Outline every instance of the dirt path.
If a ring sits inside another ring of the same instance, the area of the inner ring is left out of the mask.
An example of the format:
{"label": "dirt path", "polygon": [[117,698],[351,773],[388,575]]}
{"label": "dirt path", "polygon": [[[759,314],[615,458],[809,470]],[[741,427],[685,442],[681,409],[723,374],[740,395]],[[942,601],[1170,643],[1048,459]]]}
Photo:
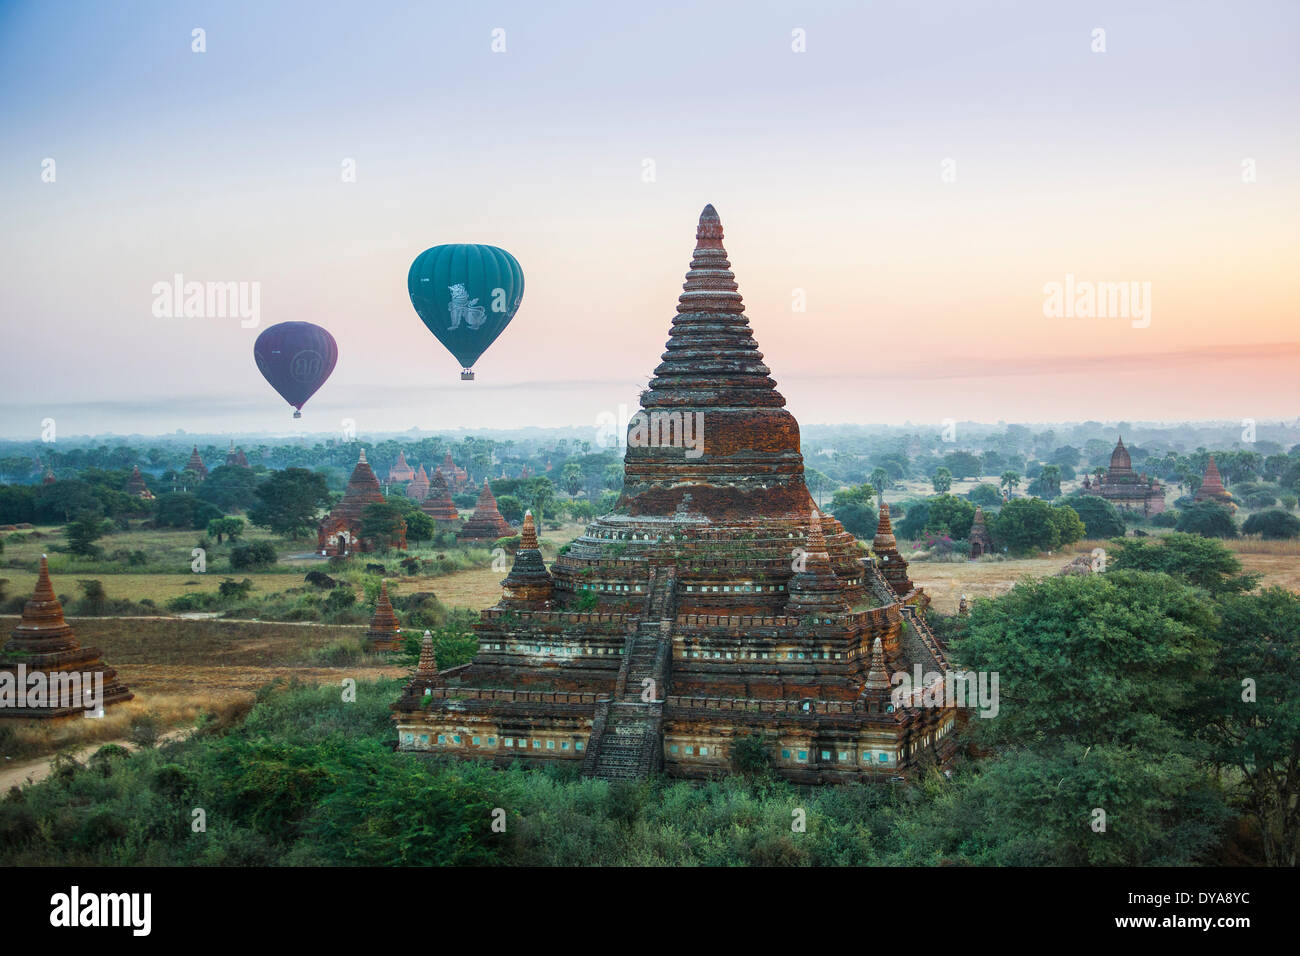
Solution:
{"label": "dirt path", "polygon": [[[54,758],[59,755],[55,754],[17,762],[6,761],[0,772],[0,793],[6,793],[12,787],[21,787],[42,781],[49,776]],[[120,746],[129,750],[134,749],[126,738],[107,741],[100,741],[70,752],[74,759],[82,764],[101,748],[110,744]],[[159,739],[159,744],[181,739],[190,733],[190,729],[177,729],[162,735]]]}

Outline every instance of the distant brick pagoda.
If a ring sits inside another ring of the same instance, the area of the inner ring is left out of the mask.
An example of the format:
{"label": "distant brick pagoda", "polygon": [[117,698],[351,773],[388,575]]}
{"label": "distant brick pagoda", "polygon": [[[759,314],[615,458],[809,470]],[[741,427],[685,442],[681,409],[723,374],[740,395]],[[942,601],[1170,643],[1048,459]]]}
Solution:
{"label": "distant brick pagoda", "polygon": [[987,527],[985,516],[981,506],[977,506],[969,535],[970,558],[975,559],[992,552],[993,548],[990,532]]}
{"label": "distant brick pagoda", "polygon": [[1110,464],[1104,476],[1099,477],[1085,476],[1080,492],[1102,497],[1118,508],[1140,512],[1144,515],[1153,515],[1165,511],[1164,487],[1154,478],[1135,472],[1132,467],[1131,458],[1120,437],[1110,459]]}
{"label": "distant brick pagoda", "polygon": [[450,523],[459,521],[459,514],[453,503],[441,472],[436,469],[429,482],[428,491],[422,501],[421,510],[439,523]]}
{"label": "distant brick pagoda", "polygon": [[469,477],[467,471],[454,464],[450,450],[445,455],[443,463],[435,470],[442,475],[449,490],[452,494],[459,494],[469,483]]}
{"label": "distant brick pagoda", "polygon": [[614,512],[596,520],[547,569],[537,545],[535,524],[528,519],[499,603],[479,616],[477,654],[471,663],[441,671],[424,664],[394,707],[399,749],[494,761],[571,762],[590,777],[633,779],[661,769],[674,776],[700,778],[728,772],[736,744],[761,736],[780,776],[804,783],[881,779],[909,773],[928,752],[942,761],[953,751],[954,707],[922,705],[918,694],[891,696],[896,675],[920,667],[930,683],[948,670],[944,652],[924,618],[929,598],[911,583],[883,507],[873,557],[833,518],[818,513],[805,483],[798,428],[758,351],[726,256],[720,219],[710,205],[700,217],[696,247],[663,358],[641,399],[643,411],[629,423],[624,490]]}
{"label": "distant brick pagoda", "polygon": [[389,597],[386,582],[381,582],[381,589],[376,601],[376,606],[364,638],[366,649],[376,652],[387,652],[400,650],[405,646],[400,626]]}
{"label": "distant brick pagoda", "polygon": [[249,468],[250,466],[242,448],[236,449],[232,440],[230,444],[230,448],[225,457],[224,464],[227,466]]}
{"label": "distant brick pagoda", "polygon": [[398,459],[390,469],[388,475],[388,483],[405,484],[415,479],[415,471],[407,462],[404,454],[404,450],[398,452],[400,453]]}
{"label": "distant brick pagoda", "polygon": [[193,448],[192,453],[183,470],[194,472],[201,481],[208,476],[208,471],[200,455],[196,445]]}
{"label": "distant brick pagoda", "polygon": [[[374,542],[362,537],[364,508],[373,503],[384,503],[385,499],[378,480],[366,459],[365,450],[361,449],[358,462],[350,478],[343,498],[318,528],[318,552],[324,555],[337,556],[374,551]],[[395,548],[406,549],[404,522]]]}
{"label": "distant brick pagoda", "polygon": [[510,537],[516,534],[516,530],[506,522],[499,512],[496,500],[492,493],[489,482],[484,480],[473,514],[456,535],[459,541],[495,541],[504,537]]}
{"label": "distant brick pagoda", "polygon": [[1236,507],[1232,495],[1226,490],[1213,455],[1211,455],[1201,483],[1194,497],[1194,503],[1212,501],[1232,508]]}
{"label": "distant brick pagoda", "polygon": [[[46,719],[84,715],[88,709],[85,694],[97,680],[101,682],[97,703],[105,707],[132,699],[134,695],[117,679],[116,671],[103,662],[99,648],[81,646],[64,618],[62,608],[50,580],[47,559],[42,555],[34,594],[24,607],[20,623],[16,625],[9,640],[0,650],[0,718]],[[33,694],[33,674],[46,689],[41,697],[47,703],[38,703]],[[20,675],[25,679],[27,689],[21,707],[16,695]]]}
{"label": "distant brick pagoda", "polygon": [[428,496],[430,489],[430,479],[422,463],[415,476],[405,489],[406,496],[413,501],[422,502]]}
{"label": "distant brick pagoda", "polygon": [[138,466],[133,466],[133,471],[124,488],[125,493],[144,500],[153,500],[155,496],[148,488]]}

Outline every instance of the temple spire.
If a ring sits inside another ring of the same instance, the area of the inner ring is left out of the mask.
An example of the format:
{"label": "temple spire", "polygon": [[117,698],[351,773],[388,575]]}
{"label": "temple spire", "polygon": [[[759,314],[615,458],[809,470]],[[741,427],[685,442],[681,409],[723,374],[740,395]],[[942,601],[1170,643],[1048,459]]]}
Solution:
{"label": "temple spire", "polygon": [[880,637],[874,639],[868,672],[863,684],[863,695],[884,693],[888,695],[891,687],[890,678]]}

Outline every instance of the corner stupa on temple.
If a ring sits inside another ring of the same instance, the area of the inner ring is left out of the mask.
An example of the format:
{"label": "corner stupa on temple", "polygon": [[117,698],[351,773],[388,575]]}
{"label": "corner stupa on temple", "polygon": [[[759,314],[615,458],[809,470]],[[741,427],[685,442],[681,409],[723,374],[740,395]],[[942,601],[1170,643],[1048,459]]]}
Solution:
{"label": "corner stupa on temple", "polygon": [[815,505],[805,483],[798,427],[759,353],[727,258],[719,215],[708,205],[699,219],[695,249],[664,354],[628,427],[624,491],[613,512],[591,522],[547,568],[529,515],[499,604],[482,612],[476,628],[479,649],[471,663],[414,678],[393,708],[399,749],[495,762],[571,763],[593,778],[638,778],[661,770],[674,777],[703,778],[728,772],[737,742],[763,736],[777,774],[803,784],[889,778],[910,773],[925,752],[942,761],[952,753],[955,707],[925,705],[916,688],[895,700],[893,677],[919,667],[931,682],[948,670],[945,653],[924,619],[929,598],[910,581],[883,508],[873,554]]}
{"label": "corner stupa on temple", "polygon": [[[318,550],[322,555],[343,556],[354,553],[364,553],[374,550],[374,542],[363,536],[363,518],[366,507],[371,504],[386,502],[379,483],[366,458],[365,450],[361,448],[358,462],[354,468],[342,499],[318,527]],[[395,546],[399,549],[406,549],[404,524]]]}
{"label": "corner stupa on temple", "polygon": [[503,537],[510,537],[516,534],[516,530],[505,521],[498,509],[496,500],[492,493],[489,483],[485,478],[473,514],[458,532],[456,537],[460,541],[495,541]]}
{"label": "corner stupa on temple", "polygon": [[[116,671],[103,662],[99,648],[81,646],[64,618],[62,608],[51,583],[46,556],[42,555],[35,589],[9,639],[0,650],[0,718],[46,719],[81,715],[132,699],[134,695],[117,679]],[[37,697],[37,686],[44,688]]]}

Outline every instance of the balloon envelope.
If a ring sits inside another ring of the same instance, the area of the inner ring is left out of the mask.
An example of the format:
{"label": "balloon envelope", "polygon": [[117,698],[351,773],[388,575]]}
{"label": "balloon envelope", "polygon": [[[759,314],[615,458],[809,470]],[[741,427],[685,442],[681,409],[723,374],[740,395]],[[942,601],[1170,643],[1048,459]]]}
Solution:
{"label": "balloon envelope", "polygon": [[338,352],[335,340],[327,330],[308,322],[291,321],[268,327],[257,338],[254,348],[254,356],[258,369],[275,390],[291,405],[299,410],[330,376],[337,362]]}
{"label": "balloon envelope", "polygon": [[524,277],[518,261],[506,251],[490,245],[449,244],[431,247],[415,259],[408,273],[408,289],[414,308],[426,326],[456,358],[467,371],[497,338],[514,317],[522,300]]}

